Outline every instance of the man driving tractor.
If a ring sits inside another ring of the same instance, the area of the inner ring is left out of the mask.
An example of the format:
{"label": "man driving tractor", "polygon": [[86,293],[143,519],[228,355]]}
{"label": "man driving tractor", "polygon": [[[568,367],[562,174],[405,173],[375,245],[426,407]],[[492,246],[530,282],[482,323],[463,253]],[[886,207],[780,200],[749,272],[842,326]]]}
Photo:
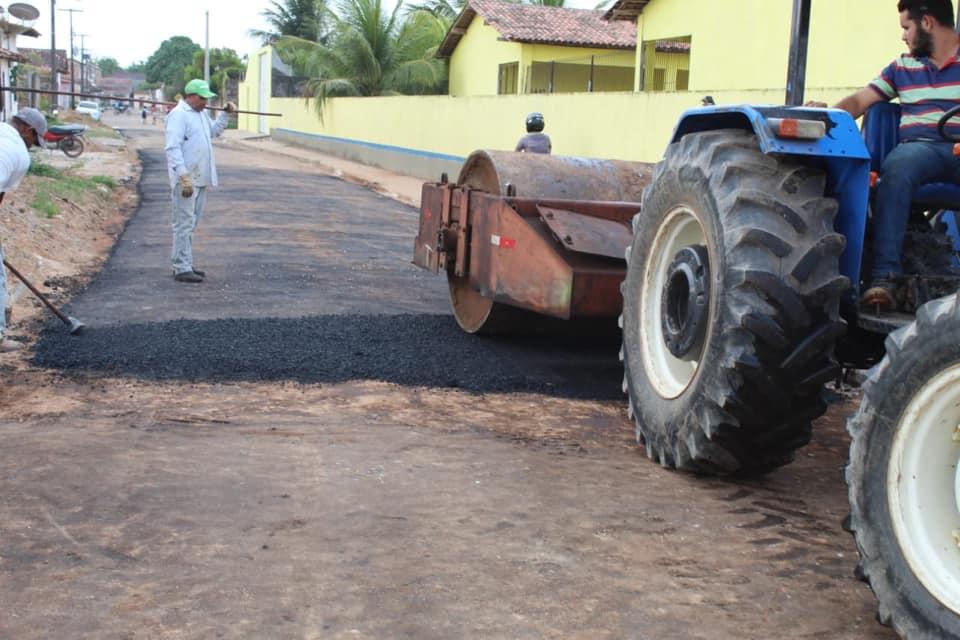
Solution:
{"label": "man driving tractor", "polygon": [[[887,157],[882,165],[873,208],[873,261],[870,281],[861,299],[865,306],[891,310],[896,307],[896,278],[902,274],[901,253],[908,224],[912,194],[918,186],[931,182],[960,182],[960,157],[953,155],[953,143],[945,140],[937,133],[938,122],[947,110],[960,104],[960,37],[955,30],[954,12],[951,0],[898,0],[903,40],[909,51],[892,62],[867,86],[839,101],[835,106],[858,118],[873,104],[898,98],[902,109],[898,145]],[[950,124],[946,130],[952,133],[960,132],[960,124]],[[826,107],[824,103],[810,102],[807,106]]]}

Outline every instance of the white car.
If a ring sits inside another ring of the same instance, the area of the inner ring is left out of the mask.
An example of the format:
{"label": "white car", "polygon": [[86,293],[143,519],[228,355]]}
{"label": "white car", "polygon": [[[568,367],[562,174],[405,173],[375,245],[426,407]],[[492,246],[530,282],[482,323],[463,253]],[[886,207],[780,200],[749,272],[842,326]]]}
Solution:
{"label": "white car", "polygon": [[99,121],[101,117],[101,110],[98,102],[94,101],[80,101],[74,110],[78,113],[88,115],[95,120]]}

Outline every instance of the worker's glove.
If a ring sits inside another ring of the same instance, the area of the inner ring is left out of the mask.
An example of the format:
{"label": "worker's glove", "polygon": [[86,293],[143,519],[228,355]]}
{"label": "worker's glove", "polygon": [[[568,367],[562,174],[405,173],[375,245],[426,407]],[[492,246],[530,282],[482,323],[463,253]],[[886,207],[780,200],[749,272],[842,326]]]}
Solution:
{"label": "worker's glove", "polygon": [[231,114],[237,111],[237,106],[232,102],[227,102],[225,106],[224,107],[224,111],[228,113],[229,114]]}
{"label": "worker's glove", "polygon": [[190,176],[185,174],[179,177],[179,182],[181,186],[181,193],[182,197],[187,198],[191,198],[194,192],[194,187],[193,182]]}

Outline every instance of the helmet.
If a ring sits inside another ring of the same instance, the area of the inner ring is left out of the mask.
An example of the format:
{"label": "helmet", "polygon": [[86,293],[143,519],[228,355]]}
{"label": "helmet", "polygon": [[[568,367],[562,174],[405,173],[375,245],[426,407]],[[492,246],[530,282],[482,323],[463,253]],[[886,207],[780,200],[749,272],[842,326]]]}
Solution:
{"label": "helmet", "polygon": [[533,132],[542,132],[545,126],[545,122],[542,113],[538,112],[533,112],[526,117],[526,129],[528,133]]}

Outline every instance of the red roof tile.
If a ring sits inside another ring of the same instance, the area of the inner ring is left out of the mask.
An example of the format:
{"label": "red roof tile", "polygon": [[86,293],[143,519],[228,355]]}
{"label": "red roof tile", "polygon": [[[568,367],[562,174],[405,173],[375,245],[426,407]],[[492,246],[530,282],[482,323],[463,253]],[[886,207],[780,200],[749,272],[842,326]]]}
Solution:
{"label": "red roof tile", "polygon": [[474,18],[478,16],[499,33],[502,39],[507,41],[593,48],[620,49],[633,49],[636,45],[636,26],[632,22],[604,20],[604,11],[563,8],[505,2],[498,0],[469,0],[447,34],[438,51],[438,57],[449,57]]}

